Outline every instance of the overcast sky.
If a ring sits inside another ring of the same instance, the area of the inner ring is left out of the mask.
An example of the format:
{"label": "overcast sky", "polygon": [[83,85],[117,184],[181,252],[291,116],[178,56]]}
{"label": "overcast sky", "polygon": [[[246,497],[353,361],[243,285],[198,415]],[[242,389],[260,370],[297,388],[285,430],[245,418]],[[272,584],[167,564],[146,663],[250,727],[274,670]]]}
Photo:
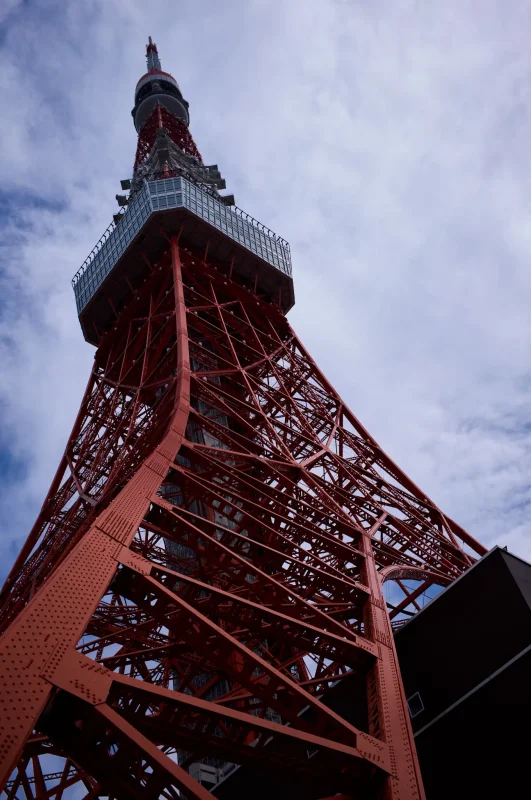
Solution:
{"label": "overcast sky", "polygon": [[289,319],[331,382],[392,458],[447,512],[487,546],[498,544],[531,559],[531,387],[530,364],[531,322],[531,2],[480,0],[258,0],[100,1],[3,0],[0,12],[0,221],[3,229],[0,256],[0,470],[0,577],[8,570],[41,505],[62,452],[87,381],[95,350],[81,339],[70,280],[112,218],[120,179],[130,175],[137,142],[131,116],[135,83],[145,70],[145,44],[150,34],[158,46],[163,68],[175,75],[190,105],[192,133],[207,163],[217,163],[238,205],[291,242],[297,303]]}

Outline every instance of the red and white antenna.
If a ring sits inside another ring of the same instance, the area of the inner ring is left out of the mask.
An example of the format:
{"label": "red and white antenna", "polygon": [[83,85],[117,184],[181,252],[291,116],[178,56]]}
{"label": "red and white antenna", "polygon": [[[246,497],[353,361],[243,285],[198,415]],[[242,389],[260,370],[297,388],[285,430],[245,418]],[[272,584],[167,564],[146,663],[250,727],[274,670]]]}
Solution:
{"label": "red and white antenna", "polygon": [[147,67],[149,71],[153,69],[161,70],[161,65],[157,47],[155,43],[153,43],[151,35],[149,38],[146,48]]}

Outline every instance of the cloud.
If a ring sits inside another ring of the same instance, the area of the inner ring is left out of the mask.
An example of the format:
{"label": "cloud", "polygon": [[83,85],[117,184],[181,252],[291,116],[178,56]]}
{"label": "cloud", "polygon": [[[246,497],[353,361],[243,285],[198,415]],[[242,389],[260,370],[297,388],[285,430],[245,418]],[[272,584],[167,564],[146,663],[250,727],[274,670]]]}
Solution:
{"label": "cloud", "polygon": [[515,553],[531,558],[531,529],[529,518],[531,456],[529,359],[531,270],[530,62],[528,51],[529,9],[519,3],[503,9],[493,0],[433,4],[307,0],[211,3],[206,0],[150,3],[115,2],[10,4],[0,51],[2,165],[1,340],[1,401],[4,423],[0,444],[0,466],[3,470],[0,557],[6,571],[32,523],[58,463],[87,380],[94,351],[81,339],[69,280],[111,220],[120,179],[131,172],[136,139],[130,115],[135,84],[144,67],[144,44],[150,33],[158,45],[164,67],[174,74],[191,105],[191,130],[207,162],[218,163],[239,205],[292,242],[297,303],[289,318],[320,367],[391,457],[445,510],[486,545],[507,544]]}

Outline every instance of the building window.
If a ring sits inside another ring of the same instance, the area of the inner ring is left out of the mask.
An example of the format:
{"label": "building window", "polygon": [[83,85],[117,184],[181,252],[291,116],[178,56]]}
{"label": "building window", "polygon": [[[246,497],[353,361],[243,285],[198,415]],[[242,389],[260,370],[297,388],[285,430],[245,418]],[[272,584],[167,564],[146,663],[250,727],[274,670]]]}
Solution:
{"label": "building window", "polygon": [[408,698],[407,700],[410,716],[412,719],[419,715],[424,709],[423,703],[420,694],[417,692]]}

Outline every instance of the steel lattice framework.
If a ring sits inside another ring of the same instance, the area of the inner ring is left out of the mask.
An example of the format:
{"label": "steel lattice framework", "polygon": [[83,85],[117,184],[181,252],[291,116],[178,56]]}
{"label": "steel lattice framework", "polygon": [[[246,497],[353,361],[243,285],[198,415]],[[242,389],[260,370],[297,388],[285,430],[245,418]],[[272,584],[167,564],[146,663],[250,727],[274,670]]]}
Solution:
{"label": "steel lattice framework", "polygon": [[[90,380],[61,463],[37,521],[2,593],[0,772],[5,798],[59,799],[69,790],[84,798],[214,798],[190,773],[191,766],[213,758],[216,765],[247,765],[287,781],[297,774],[301,798],[423,798],[423,791],[393,640],[393,622],[432,585],[448,585],[486,550],[442,513],[388,458],[332,388],[293,332],[281,308],[233,268],[234,260],[213,258],[190,243],[183,223],[164,242],[156,264],[146,258],[147,274],[128,280],[128,293],[99,344]],[[350,682],[354,723],[327,707],[327,692],[340,680]],[[381,588],[387,579],[399,582],[404,599],[389,612]]]}
{"label": "steel lattice framework", "polygon": [[180,149],[184,153],[201,161],[201,156],[187,126],[183,121],[178,119],[161,105],[158,105],[152,112],[139,133],[134,169],[136,171],[148,157],[152,151],[156,139],[157,131],[163,129],[168,132],[172,140]]}

